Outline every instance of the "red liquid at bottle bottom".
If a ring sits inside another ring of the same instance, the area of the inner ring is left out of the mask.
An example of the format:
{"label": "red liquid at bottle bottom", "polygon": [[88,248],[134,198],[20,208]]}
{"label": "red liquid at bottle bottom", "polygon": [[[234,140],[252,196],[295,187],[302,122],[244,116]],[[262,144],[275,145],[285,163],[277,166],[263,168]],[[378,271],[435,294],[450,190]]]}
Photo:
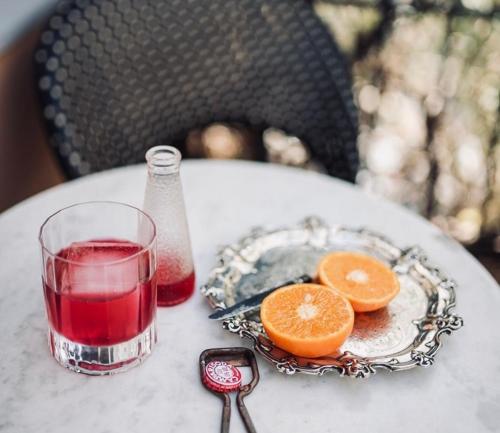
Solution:
{"label": "red liquid at bottle bottom", "polygon": [[194,291],[195,279],[195,273],[193,271],[186,277],[174,282],[165,284],[159,281],[157,285],[157,302],[158,306],[173,306],[182,303],[191,297]]}

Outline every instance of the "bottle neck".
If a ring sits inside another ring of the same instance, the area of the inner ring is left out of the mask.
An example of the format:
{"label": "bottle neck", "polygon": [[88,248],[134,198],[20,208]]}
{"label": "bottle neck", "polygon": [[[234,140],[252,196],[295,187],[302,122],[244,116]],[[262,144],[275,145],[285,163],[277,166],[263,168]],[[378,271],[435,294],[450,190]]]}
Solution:
{"label": "bottle neck", "polygon": [[181,154],[178,149],[171,146],[155,146],[148,150],[146,154],[146,158],[149,174],[153,176],[159,176],[176,174],[179,172],[180,162],[182,158]]}

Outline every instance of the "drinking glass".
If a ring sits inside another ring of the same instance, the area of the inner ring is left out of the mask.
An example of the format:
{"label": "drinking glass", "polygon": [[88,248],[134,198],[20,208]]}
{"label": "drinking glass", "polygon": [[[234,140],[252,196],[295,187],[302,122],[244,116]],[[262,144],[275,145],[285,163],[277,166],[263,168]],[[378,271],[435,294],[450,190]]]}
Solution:
{"label": "drinking glass", "polygon": [[51,353],[60,364],[73,371],[94,375],[103,375],[124,371],[138,364],[150,355],[156,341],[156,228],[152,219],[140,210],[128,205],[114,202],[88,202],[70,206],[59,211],[48,218],[41,227],[39,237],[42,253],[43,268],[42,275],[48,324],[48,337]]}

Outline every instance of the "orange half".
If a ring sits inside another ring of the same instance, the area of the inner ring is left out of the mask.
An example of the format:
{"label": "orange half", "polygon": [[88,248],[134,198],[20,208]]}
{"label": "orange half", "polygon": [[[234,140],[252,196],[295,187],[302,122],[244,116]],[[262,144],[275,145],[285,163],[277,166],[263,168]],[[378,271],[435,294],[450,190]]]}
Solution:
{"label": "orange half", "polygon": [[312,358],[323,356],[331,353],[338,349],[352,332],[354,321],[354,312],[348,300],[329,288],[318,284],[294,284],[277,290],[264,299],[261,308],[261,320],[265,330],[271,341],[277,346],[297,356]]}
{"label": "orange half", "polygon": [[385,306],[399,293],[400,287],[396,274],[382,262],[370,256],[358,253],[348,252],[335,252],[327,255],[322,259],[318,267],[318,278],[321,283],[332,288],[348,299],[356,312],[365,312],[374,311]]}

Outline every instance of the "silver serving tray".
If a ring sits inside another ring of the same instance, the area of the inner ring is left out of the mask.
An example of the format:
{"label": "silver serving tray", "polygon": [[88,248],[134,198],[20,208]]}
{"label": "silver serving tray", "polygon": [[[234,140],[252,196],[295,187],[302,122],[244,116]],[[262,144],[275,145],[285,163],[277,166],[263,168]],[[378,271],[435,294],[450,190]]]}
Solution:
{"label": "silver serving tray", "polygon": [[267,337],[260,322],[259,313],[249,313],[232,318],[223,322],[223,327],[232,333],[251,339],[255,350],[267,360],[273,363],[280,372],[291,374],[298,372],[319,375],[333,371],[345,376],[363,378],[375,373],[377,369],[396,371],[406,370],[416,366],[427,367],[431,366],[442,343],[441,338],[442,334],[449,334],[463,326],[463,319],[452,312],[455,306],[455,282],[443,276],[438,269],[429,265],[426,256],[419,247],[400,249],[383,236],[365,229],[354,229],[341,226],[329,226],[317,217],[310,217],[295,226],[271,230],[257,228],[234,244],[221,249],[218,255],[218,265],[211,271],[208,281],[200,290],[213,308],[225,308],[262,290],[306,273],[314,276],[318,259],[328,251],[339,250],[360,251],[376,257],[389,265],[398,275],[401,287],[400,293],[386,308],[370,313],[357,313],[353,332],[336,354],[324,357],[312,359],[297,357],[274,346]]}

